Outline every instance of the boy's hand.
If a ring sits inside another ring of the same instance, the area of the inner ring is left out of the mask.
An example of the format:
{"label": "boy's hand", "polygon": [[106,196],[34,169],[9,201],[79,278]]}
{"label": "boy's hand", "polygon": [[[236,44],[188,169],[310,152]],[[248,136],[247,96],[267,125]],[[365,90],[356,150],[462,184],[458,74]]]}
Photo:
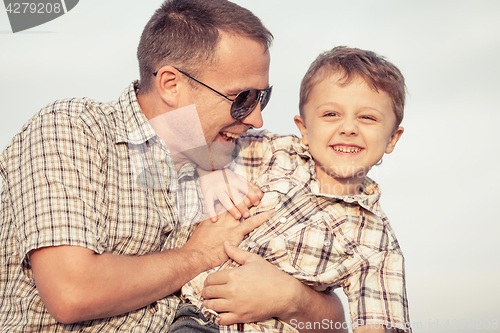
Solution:
{"label": "boy's hand", "polygon": [[[224,169],[204,174],[200,173],[200,181],[208,216],[214,222],[218,221],[217,215],[226,210],[236,219],[240,219],[242,216],[246,218],[250,216],[249,207],[258,205],[263,195],[262,191],[255,185],[249,182],[243,177],[227,169]],[[216,209],[218,203],[220,203],[220,209]]]}

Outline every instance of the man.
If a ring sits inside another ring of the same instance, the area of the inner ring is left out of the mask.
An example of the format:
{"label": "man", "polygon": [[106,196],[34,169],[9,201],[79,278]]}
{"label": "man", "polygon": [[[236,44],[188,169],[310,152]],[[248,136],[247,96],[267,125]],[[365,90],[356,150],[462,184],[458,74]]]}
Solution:
{"label": "man", "polygon": [[[138,50],[141,80],[132,84],[116,102],[106,104],[87,99],[59,100],[39,112],[10,143],[0,158],[0,172],[3,178],[1,226],[0,332],[58,332],[66,330],[79,330],[83,332],[119,331],[158,332],[167,330],[179,301],[175,293],[182,285],[201,272],[218,265],[227,258],[223,245],[227,239],[234,245],[269,216],[264,214],[239,222],[226,213],[219,216],[217,224],[208,220],[201,222],[191,235],[193,225],[202,215],[199,210],[194,163],[208,170],[224,165],[231,158],[231,141],[251,127],[262,127],[260,104],[268,94],[269,46],[272,36],[251,12],[224,0],[174,0],[165,2],[145,27]],[[258,257],[233,250],[229,253],[244,265],[207,285],[207,306],[224,314],[222,324],[253,321],[276,316],[286,321],[309,322],[327,318],[340,321],[344,318],[338,300],[313,291]],[[190,115],[196,112],[192,128],[201,127],[204,139],[203,146],[182,144],[157,134],[152,123],[164,115],[175,114],[180,111]],[[209,89],[194,81],[194,77],[214,88]]]}

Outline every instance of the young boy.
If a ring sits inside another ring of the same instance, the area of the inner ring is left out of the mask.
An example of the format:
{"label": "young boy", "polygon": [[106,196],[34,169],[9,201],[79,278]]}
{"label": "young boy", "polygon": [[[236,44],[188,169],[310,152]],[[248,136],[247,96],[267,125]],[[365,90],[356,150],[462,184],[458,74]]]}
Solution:
{"label": "young boy", "polygon": [[[338,47],[322,54],[312,63],[301,84],[299,116],[294,117],[303,139],[291,135],[276,135],[265,132],[255,132],[240,138],[241,154],[231,165],[231,169],[259,186],[265,194],[259,205],[251,210],[253,214],[275,209],[274,215],[239,244],[240,248],[260,255],[273,264],[314,289],[328,292],[341,286],[347,295],[354,332],[383,332],[386,328],[410,332],[404,273],[404,258],[388,220],[379,205],[380,192],[377,184],[366,176],[368,171],[381,160],[384,153],[391,153],[404,130],[399,126],[402,120],[405,96],[404,78],[396,67],[372,52],[343,47]],[[228,260],[220,267],[200,275],[183,287],[181,296],[186,302],[198,307],[208,320],[208,325],[216,331],[233,332],[241,330],[242,325],[218,326],[214,324],[217,315],[204,307],[201,295],[205,278],[212,272],[238,266],[236,262]],[[320,326],[309,327],[297,322],[284,323],[275,318],[264,322],[244,324],[244,331],[273,332],[293,332],[305,328],[335,328],[324,321]],[[182,321],[190,315],[178,314],[181,319],[170,328],[174,332],[190,321]],[[190,328],[206,324],[203,319],[197,319]]]}

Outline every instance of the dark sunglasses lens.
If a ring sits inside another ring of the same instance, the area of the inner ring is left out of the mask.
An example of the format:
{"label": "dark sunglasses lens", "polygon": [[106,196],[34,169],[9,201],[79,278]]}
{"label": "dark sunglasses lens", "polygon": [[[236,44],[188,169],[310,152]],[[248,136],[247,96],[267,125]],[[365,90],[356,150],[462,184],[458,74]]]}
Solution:
{"label": "dark sunglasses lens", "polygon": [[245,118],[255,107],[257,103],[259,95],[259,90],[255,89],[249,89],[251,90],[246,90],[239,93],[234,100],[231,109],[231,116],[235,119],[239,120]]}
{"label": "dark sunglasses lens", "polygon": [[272,90],[272,86],[262,91],[261,104],[261,112],[266,107],[270,99]]}
{"label": "dark sunglasses lens", "polygon": [[234,100],[231,110],[231,115],[234,119],[239,120],[244,118],[248,116],[255,108],[260,98],[261,104],[261,111],[265,108],[270,99],[272,88],[272,86],[268,88],[263,90],[255,89],[246,90],[239,93]]}

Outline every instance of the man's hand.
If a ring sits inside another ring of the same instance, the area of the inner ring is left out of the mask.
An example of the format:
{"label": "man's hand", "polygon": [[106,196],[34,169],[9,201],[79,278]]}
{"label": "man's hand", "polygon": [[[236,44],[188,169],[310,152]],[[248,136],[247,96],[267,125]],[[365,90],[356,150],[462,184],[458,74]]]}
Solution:
{"label": "man's hand", "polygon": [[289,292],[290,284],[299,283],[296,279],[279,270],[260,256],[239,249],[226,241],[224,245],[227,255],[242,265],[241,267],[219,271],[208,276],[205,282],[205,287],[202,294],[205,306],[220,313],[220,325],[227,325],[235,323],[241,323],[266,320],[272,317],[281,317],[283,309],[296,306]]}
{"label": "man's hand", "polygon": [[248,208],[252,206],[257,206],[264,195],[261,190],[255,185],[249,182],[243,177],[235,173],[228,169],[224,169],[211,172],[207,172],[203,170],[198,169],[200,176],[201,189],[204,196],[205,204],[207,209],[208,217],[212,218],[213,223],[218,220],[217,216],[221,212],[216,210],[215,203],[219,202],[225,210],[229,211],[232,216],[236,219],[250,216]]}
{"label": "man's hand", "polygon": [[[229,257],[241,264],[242,266],[213,273],[207,277],[202,295],[204,299],[204,306],[220,313],[220,325],[226,325],[266,320],[273,317],[277,317],[286,322],[291,323],[321,321],[325,318],[334,322],[344,323],[345,319],[342,304],[336,295],[331,296],[313,290],[286,273],[281,271],[258,255],[244,251],[225,241],[224,247]],[[341,328],[333,332],[345,333],[348,331]]]}
{"label": "man's hand", "polygon": [[62,323],[68,323],[115,316],[138,309],[173,293],[198,274],[223,262],[227,257],[223,248],[223,242],[227,239],[238,244],[246,234],[269,218],[272,212],[256,215],[241,223],[225,212],[216,224],[208,220],[201,223],[183,248],[140,256],[126,256],[107,253],[97,254],[92,250],[78,246],[56,246],[37,249],[30,252],[30,260],[36,285],[42,300],[52,316]]}
{"label": "man's hand", "polygon": [[195,230],[188,241],[184,246],[183,249],[195,251],[199,252],[200,256],[206,259],[205,271],[221,264],[228,258],[223,245],[225,241],[229,241],[234,244],[238,244],[243,240],[244,236],[269,219],[274,212],[273,209],[251,217],[242,222],[233,218],[229,212],[223,212],[215,223],[210,220],[206,220],[200,223]]}

